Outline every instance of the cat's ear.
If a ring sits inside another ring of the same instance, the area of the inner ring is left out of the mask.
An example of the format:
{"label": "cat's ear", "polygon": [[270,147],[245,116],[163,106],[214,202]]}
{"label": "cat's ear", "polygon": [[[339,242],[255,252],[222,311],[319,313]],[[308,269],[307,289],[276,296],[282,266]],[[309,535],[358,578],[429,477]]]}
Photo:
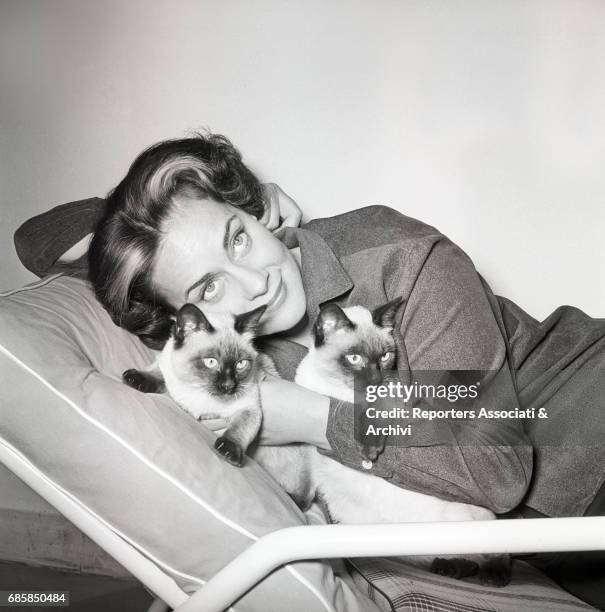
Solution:
{"label": "cat's ear", "polygon": [[377,307],[372,313],[372,318],[375,325],[385,328],[393,328],[396,314],[398,310],[405,301],[402,297],[398,297],[381,306]]}
{"label": "cat's ear", "polygon": [[241,334],[247,332],[256,335],[260,320],[268,305],[262,305],[251,311],[235,316],[234,325],[235,331]]}
{"label": "cat's ear", "polygon": [[326,337],[339,330],[348,329],[354,329],[355,325],[346,315],[341,307],[334,303],[328,303],[320,308],[320,312],[316,320],[313,328],[316,347],[321,346],[325,341]]}
{"label": "cat's ear", "polygon": [[195,305],[187,303],[177,312],[176,319],[174,326],[174,335],[178,343],[182,343],[187,336],[193,332],[202,330],[210,333],[215,331],[213,327],[200,309],[199,310]]}

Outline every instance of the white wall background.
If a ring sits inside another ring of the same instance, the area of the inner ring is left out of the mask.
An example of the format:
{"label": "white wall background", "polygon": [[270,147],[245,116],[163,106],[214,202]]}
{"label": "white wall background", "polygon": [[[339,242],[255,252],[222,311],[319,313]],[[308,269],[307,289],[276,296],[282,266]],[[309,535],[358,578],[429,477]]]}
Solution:
{"label": "white wall background", "polygon": [[12,233],[25,218],[58,203],[105,193],[120,179],[136,154],[151,142],[205,126],[229,136],[264,179],[278,182],[300,202],[308,217],[328,215],[372,203],[385,203],[439,227],[470,254],[496,292],[510,297],[539,319],[563,302],[578,305],[594,316],[605,316],[605,3],[600,0],[421,1],[281,0],[112,0],[100,2],[76,0],[0,0],[0,121],[1,289],[32,279],[13,254]]}
{"label": "white wall background", "polygon": [[[300,202],[308,217],[328,215],[371,203],[386,203],[436,226],[460,244],[473,258],[496,292],[509,296],[540,320],[559,304],[572,302],[596,317],[605,315],[605,2],[598,0],[421,1],[417,0],[220,0],[106,0],[99,2],[76,0],[0,0],[0,288],[10,288],[32,279],[13,255],[12,234],[21,221],[58,203],[106,193],[119,180],[136,154],[152,142],[205,126],[229,136],[264,179],[278,182]],[[11,504],[47,511],[48,507],[0,470],[0,493]]]}

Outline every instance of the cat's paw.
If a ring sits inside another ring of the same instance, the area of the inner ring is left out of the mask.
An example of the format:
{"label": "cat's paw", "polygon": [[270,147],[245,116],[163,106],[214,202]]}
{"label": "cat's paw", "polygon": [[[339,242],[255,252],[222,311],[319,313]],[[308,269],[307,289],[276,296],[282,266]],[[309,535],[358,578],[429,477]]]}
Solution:
{"label": "cat's paw", "polygon": [[299,509],[304,512],[310,509],[314,498],[310,496],[306,496],[298,495],[295,493],[289,493],[290,496]]}
{"label": "cat's paw", "polygon": [[476,562],[462,558],[452,558],[448,559],[442,558],[435,558],[432,563],[430,570],[433,573],[444,576],[459,579],[470,576],[476,575],[479,570],[479,566]]}
{"label": "cat's paw", "polygon": [[510,583],[512,570],[512,563],[509,555],[497,555],[487,560],[479,566],[479,581],[483,584],[499,587],[503,587]]}
{"label": "cat's paw", "polygon": [[245,460],[245,452],[240,446],[231,440],[221,435],[216,441],[214,447],[219,454],[231,464],[237,467],[241,467]]}
{"label": "cat's paw", "polygon": [[145,372],[134,369],[128,369],[122,375],[123,381],[129,386],[144,393],[161,393],[164,389],[164,385],[162,381],[155,377]]}
{"label": "cat's paw", "polygon": [[367,433],[370,429],[370,427],[375,425],[367,416],[367,410],[358,410],[356,405],[355,416],[356,421],[355,426],[355,437],[358,449],[365,458],[370,461],[374,462],[384,450],[387,440],[387,436],[381,434]]}
{"label": "cat's paw", "polygon": [[382,452],[384,450],[384,446],[374,445],[363,445],[362,449],[362,453],[365,458],[372,462],[376,461],[376,460]]}
{"label": "cat's paw", "polygon": [[372,440],[368,440],[358,443],[358,448],[363,456],[370,461],[374,462],[384,450],[386,441],[386,436],[377,436],[372,436]]}

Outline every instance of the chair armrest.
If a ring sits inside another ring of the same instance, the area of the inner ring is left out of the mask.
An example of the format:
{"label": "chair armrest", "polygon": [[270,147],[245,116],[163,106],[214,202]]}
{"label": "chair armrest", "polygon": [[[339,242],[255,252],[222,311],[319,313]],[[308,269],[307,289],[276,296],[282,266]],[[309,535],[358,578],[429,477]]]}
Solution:
{"label": "chair armrest", "polygon": [[283,529],[264,536],[220,571],[187,601],[177,608],[174,612],[221,612],[276,568],[296,560],[354,557],[426,555],[453,555],[479,553],[508,553],[605,550],[605,516],[515,520],[365,525],[338,525],[302,526]]}

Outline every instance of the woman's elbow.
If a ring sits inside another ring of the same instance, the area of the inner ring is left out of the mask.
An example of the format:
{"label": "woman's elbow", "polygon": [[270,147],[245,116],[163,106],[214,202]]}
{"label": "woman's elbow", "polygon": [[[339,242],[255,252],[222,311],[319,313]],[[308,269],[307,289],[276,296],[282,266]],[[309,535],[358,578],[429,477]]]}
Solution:
{"label": "woman's elbow", "polygon": [[497,514],[502,514],[510,511],[519,505],[527,493],[531,480],[533,464],[533,450],[531,446],[516,446],[512,447],[492,447],[492,456],[488,466],[477,482],[484,499],[484,505]]}

